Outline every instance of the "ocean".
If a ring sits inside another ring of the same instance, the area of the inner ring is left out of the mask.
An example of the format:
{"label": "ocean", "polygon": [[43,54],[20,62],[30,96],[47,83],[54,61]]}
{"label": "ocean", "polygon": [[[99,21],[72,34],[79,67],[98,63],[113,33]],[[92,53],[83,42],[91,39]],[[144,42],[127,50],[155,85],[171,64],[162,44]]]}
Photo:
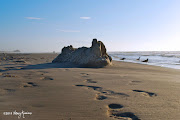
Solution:
{"label": "ocean", "polygon": [[[157,66],[172,68],[176,69],[180,69],[180,51],[150,51],[152,52],[148,51],[149,52],[145,51],[140,51],[142,52],[108,52],[108,53],[112,58],[114,60],[119,61],[130,62],[134,63],[145,64]],[[145,60],[148,59],[148,62],[141,62]],[[136,60],[139,58],[140,56],[140,60]],[[122,60],[120,59],[124,58],[126,59]]]}

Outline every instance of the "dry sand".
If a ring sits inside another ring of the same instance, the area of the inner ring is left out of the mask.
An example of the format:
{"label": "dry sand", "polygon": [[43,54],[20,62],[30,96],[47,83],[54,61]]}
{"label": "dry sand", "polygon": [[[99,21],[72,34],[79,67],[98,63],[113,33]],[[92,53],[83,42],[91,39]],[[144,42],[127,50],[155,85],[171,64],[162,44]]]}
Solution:
{"label": "dry sand", "polygon": [[180,70],[177,70],[153,66],[113,61],[113,66],[109,66],[104,68],[79,68],[76,66],[71,66],[64,64],[52,64],[50,63],[58,54],[11,54],[7,60],[3,59],[1,60],[0,71],[0,120],[17,120],[19,116],[11,115],[3,115],[4,112],[12,112],[16,110],[17,112],[26,111],[32,112],[32,115],[25,115],[25,120],[113,120],[117,119],[126,120],[180,120]]}

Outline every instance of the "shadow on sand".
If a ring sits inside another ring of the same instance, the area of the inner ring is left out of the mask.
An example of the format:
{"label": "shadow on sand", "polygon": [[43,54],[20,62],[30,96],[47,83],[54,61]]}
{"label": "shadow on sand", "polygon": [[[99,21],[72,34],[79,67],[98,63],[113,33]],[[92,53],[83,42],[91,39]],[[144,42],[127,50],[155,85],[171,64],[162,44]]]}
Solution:
{"label": "shadow on sand", "polygon": [[[14,70],[27,70],[40,69],[44,69],[59,68],[88,68],[90,67],[86,67],[77,65],[70,63],[45,63],[41,64],[37,64],[33,65],[21,66],[15,67],[11,69],[4,70],[0,69],[0,72],[4,72]],[[94,67],[92,68],[97,68],[95,67]]]}
{"label": "shadow on sand", "polygon": [[29,65],[22,68],[20,69],[42,69],[57,68],[80,68],[80,66],[72,64],[73,63],[43,63],[43,64]]}

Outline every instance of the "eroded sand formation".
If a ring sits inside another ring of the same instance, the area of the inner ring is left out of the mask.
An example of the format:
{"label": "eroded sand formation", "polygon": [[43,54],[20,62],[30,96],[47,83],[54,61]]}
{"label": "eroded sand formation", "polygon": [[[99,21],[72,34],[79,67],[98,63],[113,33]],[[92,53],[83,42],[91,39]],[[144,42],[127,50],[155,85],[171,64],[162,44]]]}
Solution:
{"label": "eroded sand formation", "polygon": [[73,46],[71,45],[63,48],[61,54],[60,54],[51,62],[56,63],[60,63],[65,62],[74,63],[80,65],[84,67],[102,67],[107,65],[111,65],[112,63],[112,58],[106,53],[106,49],[104,44],[100,41],[97,41],[97,39],[93,39],[92,44],[92,46],[90,48],[86,47],[77,48],[73,48]]}

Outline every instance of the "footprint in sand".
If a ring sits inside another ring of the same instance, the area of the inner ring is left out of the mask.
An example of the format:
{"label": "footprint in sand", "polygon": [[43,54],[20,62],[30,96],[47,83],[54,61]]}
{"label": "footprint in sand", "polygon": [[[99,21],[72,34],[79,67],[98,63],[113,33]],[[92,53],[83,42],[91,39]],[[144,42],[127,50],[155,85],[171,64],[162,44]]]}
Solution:
{"label": "footprint in sand", "polygon": [[91,80],[93,79],[86,79],[85,82],[90,83],[96,83],[98,82]]}
{"label": "footprint in sand", "polygon": [[143,93],[141,94],[148,97],[152,97],[157,96],[157,94],[152,92],[149,92],[141,90],[131,90],[134,92]]}
{"label": "footprint in sand", "polygon": [[82,85],[76,85],[74,86],[81,87],[88,87],[86,88],[92,89],[96,91],[102,91],[102,87],[94,86]]}
{"label": "footprint in sand", "polygon": [[[76,85],[74,86],[83,87],[87,87],[88,89],[92,89],[96,91],[101,92],[102,91],[102,87],[95,86],[81,85]],[[98,100],[102,100],[107,99],[107,97],[99,93],[97,93],[95,99]]]}
{"label": "footprint in sand", "polygon": [[87,78],[89,76],[82,76],[83,78]]}
{"label": "footprint in sand", "polygon": [[5,67],[5,70],[10,70],[15,69],[15,67]]}
{"label": "footprint in sand", "polygon": [[141,83],[143,81],[133,80],[135,81],[130,81],[133,83]]}
{"label": "footprint in sand", "polygon": [[107,97],[103,95],[102,96],[99,92],[98,95],[97,93],[95,99],[98,100],[102,100],[107,99]]}
{"label": "footprint in sand", "polygon": [[79,73],[82,75],[88,75],[90,74],[84,73]]}
{"label": "footprint in sand", "polygon": [[16,61],[13,62],[17,63],[25,63],[27,62],[23,60],[20,60]]}
{"label": "footprint in sand", "polygon": [[17,90],[13,89],[3,89],[9,92],[15,92]]}
{"label": "footprint in sand", "polygon": [[127,84],[132,85],[136,85],[140,83],[142,83],[142,81],[134,80],[132,81],[131,81]]}
{"label": "footprint in sand", "polygon": [[88,77],[90,75],[86,73],[79,73],[84,76],[81,77]]}
{"label": "footprint in sand", "polygon": [[82,85],[76,85],[74,86],[81,87],[86,87],[90,89],[92,89],[101,93],[105,95],[114,96],[128,97],[130,96],[124,93],[115,92],[111,90],[103,90],[103,88],[101,87],[96,86]]}
{"label": "footprint in sand", "polygon": [[49,72],[44,71],[37,71],[41,74],[39,75],[44,75],[44,74]]}
{"label": "footprint in sand", "polygon": [[6,89],[0,89],[0,95],[5,95],[3,94],[11,93],[17,91],[14,89],[10,89],[4,88]]}
{"label": "footprint in sand", "polygon": [[23,67],[16,67],[16,69],[21,70],[19,69],[23,69]]}
{"label": "footprint in sand", "polygon": [[10,69],[14,69],[16,67],[6,67],[4,68]]}
{"label": "footprint in sand", "polygon": [[32,82],[28,82],[24,84],[23,87],[37,87],[38,85]]}
{"label": "footprint in sand", "polygon": [[133,114],[135,113],[129,112],[122,112],[122,110],[120,110],[124,108],[123,107],[121,104],[117,104],[113,103],[108,105],[108,109],[107,113],[109,116],[110,117],[117,118],[115,119],[128,120],[141,120],[135,115]]}
{"label": "footprint in sand", "polygon": [[109,104],[108,107],[110,109],[118,109],[123,108],[123,106],[119,104],[117,104],[111,103],[113,104]]}
{"label": "footprint in sand", "polygon": [[111,90],[106,90],[102,91],[103,94],[113,96],[119,96],[124,97],[128,97],[130,96],[124,93],[116,92],[115,92]]}
{"label": "footprint in sand", "polygon": [[40,79],[45,80],[55,80],[53,78],[46,76],[45,77],[41,77]]}
{"label": "footprint in sand", "polygon": [[113,104],[109,104],[108,107],[107,105],[108,109],[107,113],[109,117],[115,117],[113,118],[117,117],[117,116],[120,112],[121,108],[123,108],[123,106],[119,104],[111,103]]}

